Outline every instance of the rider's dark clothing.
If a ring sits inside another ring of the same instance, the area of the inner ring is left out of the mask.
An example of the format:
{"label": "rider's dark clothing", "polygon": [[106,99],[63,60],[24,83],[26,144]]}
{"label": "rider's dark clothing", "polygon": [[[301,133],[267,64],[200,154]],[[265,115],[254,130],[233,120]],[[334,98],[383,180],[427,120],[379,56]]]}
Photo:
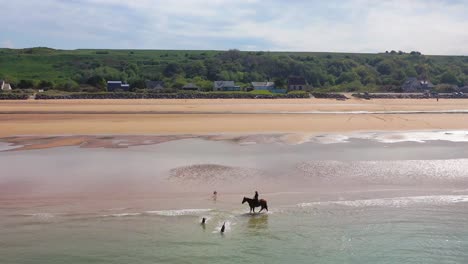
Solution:
{"label": "rider's dark clothing", "polygon": [[254,199],[257,203],[259,200],[258,201],[258,196],[259,196],[257,191],[256,190],[254,197]]}

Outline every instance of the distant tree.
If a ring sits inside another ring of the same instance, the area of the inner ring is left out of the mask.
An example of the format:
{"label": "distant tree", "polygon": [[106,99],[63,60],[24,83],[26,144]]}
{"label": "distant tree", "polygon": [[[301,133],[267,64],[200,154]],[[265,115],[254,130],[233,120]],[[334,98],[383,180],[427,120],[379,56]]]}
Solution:
{"label": "distant tree", "polygon": [[440,78],[440,83],[451,84],[456,85],[460,82],[459,81],[457,77],[454,73],[450,71],[447,71],[441,75]]}
{"label": "distant tree", "polygon": [[136,79],[130,79],[128,82],[130,85],[132,91],[139,89],[143,89],[147,88],[145,80],[138,78],[134,78]]}
{"label": "distant tree", "polygon": [[71,92],[75,92],[79,91],[79,84],[76,82],[70,79],[66,80],[64,80],[60,81],[55,84],[54,89],[59,90]]}
{"label": "distant tree", "polygon": [[415,66],[415,69],[417,73],[419,78],[421,79],[425,79],[425,80],[429,79],[429,70],[430,66],[428,64],[424,63],[423,64],[419,64]]}
{"label": "distant tree", "polygon": [[284,88],[286,85],[284,80],[282,79],[275,79],[274,82],[276,88]]}
{"label": "distant tree", "polygon": [[39,87],[37,88],[43,89],[45,90],[50,89],[54,87],[54,82],[45,80],[41,80],[37,86]]}
{"label": "distant tree", "polygon": [[182,73],[182,69],[178,63],[169,63],[165,68],[163,72],[163,74],[167,77],[172,77],[178,74]]}
{"label": "distant tree", "polygon": [[207,69],[203,62],[201,61],[196,61],[187,64],[184,66],[184,70],[187,77],[188,78],[193,78],[197,76],[201,76],[205,77],[207,74]]}
{"label": "distant tree", "polygon": [[390,62],[384,61],[383,61],[377,64],[377,71],[381,74],[385,75],[389,75],[391,74],[393,70],[393,66]]}
{"label": "distant tree", "polygon": [[172,88],[179,89],[180,89],[185,85],[188,83],[188,79],[187,81],[184,77],[180,76],[176,76],[172,82]]}
{"label": "distant tree", "polygon": [[18,84],[17,85],[18,88],[21,89],[29,89],[34,87],[35,85],[34,86],[34,81],[30,80],[20,80]]}
{"label": "distant tree", "polygon": [[336,81],[336,84],[349,83],[360,80],[360,78],[358,74],[354,72],[343,72]]}
{"label": "distant tree", "polygon": [[106,82],[104,78],[100,76],[96,75],[87,79],[86,84],[99,88],[104,88],[106,86]]}

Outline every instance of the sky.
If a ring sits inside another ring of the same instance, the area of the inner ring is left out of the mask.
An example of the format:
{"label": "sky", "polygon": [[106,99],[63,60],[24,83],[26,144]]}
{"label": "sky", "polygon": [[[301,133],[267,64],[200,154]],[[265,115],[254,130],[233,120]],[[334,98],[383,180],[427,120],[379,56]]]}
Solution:
{"label": "sky", "polygon": [[383,52],[387,50],[419,51],[424,54],[445,55],[468,55],[468,0],[163,0],[0,0],[1,13],[0,20],[0,47],[19,48],[42,46],[60,49],[95,48],[110,49],[170,49],[225,50],[229,49],[277,51],[358,52],[370,53]]}

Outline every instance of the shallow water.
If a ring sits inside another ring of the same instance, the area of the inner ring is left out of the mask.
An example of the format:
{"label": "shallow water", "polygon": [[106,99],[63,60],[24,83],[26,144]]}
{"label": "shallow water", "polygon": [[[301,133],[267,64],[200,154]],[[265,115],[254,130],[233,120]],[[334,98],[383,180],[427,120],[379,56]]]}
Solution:
{"label": "shallow water", "polygon": [[[151,146],[132,147],[127,149],[112,149],[67,147],[28,151],[0,152],[0,232],[0,263],[312,263],[468,263],[468,142],[433,141],[433,136],[415,133],[407,136],[419,142],[388,142],[374,139],[389,138],[377,133],[371,138],[350,138],[339,144],[312,142],[295,145],[277,143],[247,144],[196,139],[179,140]],[[252,196],[254,190],[260,190],[260,197],[268,200],[270,212],[256,215],[247,214],[248,208],[240,203],[243,196]],[[215,189],[220,193],[214,202],[210,194]],[[204,227],[200,223],[202,216],[209,219]],[[223,235],[219,231],[224,222],[227,228]]]}
{"label": "shallow water", "polygon": [[[197,263],[244,263],[250,261],[254,263],[398,263],[465,263],[468,259],[468,223],[468,202],[454,203],[450,202],[434,204],[429,200],[425,202],[407,203],[402,206],[389,206],[385,203],[349,206],[342,204],[319,204],[304,206],[286,206],[274,209],[268,214],[250,215],[241,210],[230,210],[226,211],[210,210],[161,211],[157,213],[128,213],[69,215],[41,214],[6,216],[7,222],[2,224],[0,235],[4,238],[0,252],[0,263]],[[227,225],[226,234],[220,234],[219,230],[224,221]],[[206,226],[199,223],[201,216],[208,217]]]}

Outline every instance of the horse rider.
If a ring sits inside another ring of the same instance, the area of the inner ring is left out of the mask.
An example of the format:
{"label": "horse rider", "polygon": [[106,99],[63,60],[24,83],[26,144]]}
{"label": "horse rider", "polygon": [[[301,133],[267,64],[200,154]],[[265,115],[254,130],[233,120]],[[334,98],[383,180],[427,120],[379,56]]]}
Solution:
{"label": "horse rider", "polygon": [[258,195],[259,197],[258,192],[259,191],[255,191],[255,194],[253,199],[254,199],[257,204],[259,203]]}

